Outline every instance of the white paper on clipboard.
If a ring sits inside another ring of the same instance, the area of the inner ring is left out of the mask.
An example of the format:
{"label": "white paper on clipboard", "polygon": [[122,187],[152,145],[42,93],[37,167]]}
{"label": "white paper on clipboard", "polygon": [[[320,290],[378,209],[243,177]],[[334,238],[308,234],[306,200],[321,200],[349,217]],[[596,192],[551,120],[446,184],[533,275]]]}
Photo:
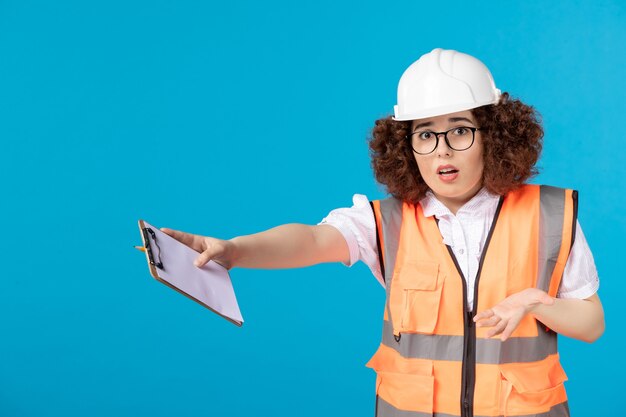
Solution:
{"label": "white paper on clipboard", "polygon": [[[243,320],[237,301],[234,289],[227,269],[212,260],[200,268],[193,264],[199,253],[143,220],[139,220],[139,225],[151,274],[158,280],[189,297],[235,324],[241,327]],[[154,266],[150,261],[152,256]]]}

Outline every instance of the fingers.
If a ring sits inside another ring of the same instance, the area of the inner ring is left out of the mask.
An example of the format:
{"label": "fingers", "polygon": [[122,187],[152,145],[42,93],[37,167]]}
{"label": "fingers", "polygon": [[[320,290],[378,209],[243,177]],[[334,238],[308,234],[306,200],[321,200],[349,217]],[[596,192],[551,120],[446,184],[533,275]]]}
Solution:
{"label": "fingers", "polygon": [[494,313],[491,309],[480,312],[476,315],[473,320],[476,322],[485,318],[493,317]]}
{"label": "fingers", "polygon": [[483,319],[477,322],[476,323],[476,327],[491,327],[497,324],[501,319],[501,317],[495,315],[488,319]]}
{"label": "fingers", "polygon": [[494,328],[489,330],[486,334],[486,338],[490,338],[499,334],[501,334],[500,338],[503,343],[506,340],[510,337],[517,327],[521,319],[516,317],[506,318],[500,318],[498,315],[484,321],[480,324],[477,323],[477,327],[486,327],[495,326]]}
{"label": "fingers", "polygon": [[202,267],[209,261],[218,258],[220,264],[226,268],[230,268],[231,264],[231,259],[219,258],[227,252],[227,242],[217,239],[188,233],[167,228],[159,228],[162,232],[172,237],[201,254],[194,260],[194,265],[198,267]]}
{"label": "fingers", "polygon": [[224,246],[218,243],[212,244],[198,256],[194,262],[195,267],[201,267],[205,265],[208,261],[223,254],[224,252]]}
{"label": "fingers", "polygon": [[188,233],[167,228],[160,228],[161,231],[193,249],[201,253],[205,248],[203,245],[203,241],[200,236]]}
{"label": "fingers", "polygon": [[496,326],[492,329],[489,330],[486,335],[487,338],[500,334],[506,327],[508,323],[508,320],[500,320]]}
{"label": "fingers", "polygon": [[489,327],[493,326],[499,322],[502,319],[494,313],[492,309],[489,309],[477,314],[472,320],[476,323],[476,327]]}
{"label": "fingers", "polygon": [[508,339],[517,327],[519,323],[521,320],[521,318],[516,318],[514,317],[509,320],[501,336],[501,341],[504,341]]}
{"label": "fingers", "polygon": [[501,332],[506,325],[507,320],[503,320],[500,316],[495,314],[491,308],[482,312],[476,315],[473,320],[476,322],[476,327],[491,327],[496,326],[495,328],[488,331],[487,336],[488,338],[493,336]]}

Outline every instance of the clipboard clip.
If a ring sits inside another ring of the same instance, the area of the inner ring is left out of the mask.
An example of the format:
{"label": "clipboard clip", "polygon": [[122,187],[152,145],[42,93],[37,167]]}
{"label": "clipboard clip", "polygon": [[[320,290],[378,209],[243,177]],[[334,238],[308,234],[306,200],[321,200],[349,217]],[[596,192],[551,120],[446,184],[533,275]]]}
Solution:
{"label": "clipboard clip", "polygon": [[[163,269],[163,265],[161,260],[160,253],[161,251],[156,239],[156,234],[151,228],[145,227],[142,230],[142,231],[145,242],[146,253],[147,253],[150,264],[160,269]],[[158,262],[155,262],[151,245],[151,241],[149,237],[151,237],[155,244],[158,249]]]}

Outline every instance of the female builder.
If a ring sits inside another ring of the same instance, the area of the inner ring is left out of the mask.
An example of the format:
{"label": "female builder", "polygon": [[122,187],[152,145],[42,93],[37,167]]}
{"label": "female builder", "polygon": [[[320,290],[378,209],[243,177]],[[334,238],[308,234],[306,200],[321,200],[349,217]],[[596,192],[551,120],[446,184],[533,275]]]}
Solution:
{"label": "female builder", "polygon": [[387,290],[381,345],[367,365],[376,371],[376,411],[378,416],[570,416],[563,383],[566,378],[557,353],[557,333],[592,343],[604,332],[603,308],[596,293],[599,283],[592,256],[576,218],[578,194],[573,190],[525,184],[536,171],[543,132],[533,109],[497,89],[487,68],[476,58],[451,50],[435,49],[411,65],[400,78],[395,116],[377,120],[370,143],[375,175],[393,197],[370,203],[364,195],[354,195],[354,207],[334,210],[318,225],[287,224],[253,235],[223,240],[166,229],[162,230],[201,253],[195,262],[198,267],[212,259],[228,268],[293,268],[328,262],[341,262],[350,265],[362,259]]}

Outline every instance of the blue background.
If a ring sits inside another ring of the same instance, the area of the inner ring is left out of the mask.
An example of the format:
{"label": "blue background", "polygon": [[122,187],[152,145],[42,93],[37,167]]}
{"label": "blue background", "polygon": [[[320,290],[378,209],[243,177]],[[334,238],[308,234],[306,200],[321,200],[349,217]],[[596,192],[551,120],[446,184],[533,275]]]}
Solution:
{"label": "blue background", "polygon": [[143,255],[131,246],[140,243],[137,221],[140,217],[155,225],[223,238],[256,232],[287,222],[316,223],[335,207],[350,206],[353,193],[384,197],[371,172],[366,139],[374,121],[392,112],[398,79],[410,63],[437,46],[476,55],[490,68],[499,88],[535,106],[543,116],[546,135],[538,182],[575,188],[580,192],[579,217],[599,269],[607,330],[594,345],[563,337],[559,339],[573,416],[621,413],[624,331],[618,297],[624,291],[621,243],[625,230],[623,111],[626,28],[623,1],[522,2],[518,4],[449,2],[316,2],[70,1],[44,2],[2,0],[0,4],[0,179],[2,202],[0,321],[0,416],[252,416],[374,415],[374,373],[364,365],[379,344],[384,291],[362,263],[348,269],[339,264],[273,271],[235,269],[231,273],[246,323],[240,329],[151,279]]}

